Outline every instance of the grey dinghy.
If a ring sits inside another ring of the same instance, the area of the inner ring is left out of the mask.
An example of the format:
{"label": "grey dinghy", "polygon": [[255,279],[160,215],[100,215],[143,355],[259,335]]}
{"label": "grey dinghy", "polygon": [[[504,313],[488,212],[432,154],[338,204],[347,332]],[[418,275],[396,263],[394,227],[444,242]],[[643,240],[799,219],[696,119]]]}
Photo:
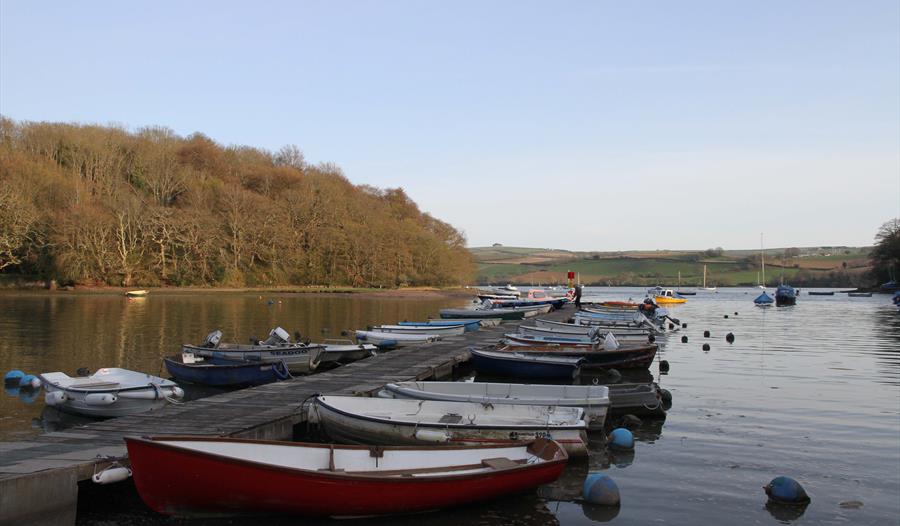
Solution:
{"label": "grey dinghy", "polygon": [[570,456],[587,456],[587,432],[582,409],[573,407],[457,402],[341,396],[318,396],[310,413],[313,421],[318,423],[332,439],[344,443],[395,445],[413,445],[426,443],[452,445],[507,445],[542,438],[549,438],[559,443]]}
{"label": "grey dinghy", "polygon": [[466,402],[551,406],[578,407],[584,410],[589,429],[602,429],[610,405],[609,390],[606,386],[596,385],[581,386],[563,385],[457,382],[410,382],[387,383],[377,396],[384,398],[407,398],[411,399]]}
{"label": "grey dinghy", "polygon": [[326,348],[321,345],[309,345],[291,342],[289,334],[281,327],[277,327],[270,332],[268,337],[265,341],[249,344],[220,343],[222,332],[217,330],[209,334],[200,346],[186,344],[182,345],[182,352],[192,353],[197,356],[216,358],[238,361],[246,361],[268,363],[284,362],[292,374],[304,374],[314,371],[318,366]]}
{"label": "grey dinghy", "polygon": [[171,381],[147,374],[119,368],[103,368],[91,375],[82,377],[71,377],[61,372],[44,373],[39,376],[46,391],[44,403],[64,412],[96,417],[118,417],[147,412],[162,407],[171,401],[179,401],[184,395],[184,391]]}

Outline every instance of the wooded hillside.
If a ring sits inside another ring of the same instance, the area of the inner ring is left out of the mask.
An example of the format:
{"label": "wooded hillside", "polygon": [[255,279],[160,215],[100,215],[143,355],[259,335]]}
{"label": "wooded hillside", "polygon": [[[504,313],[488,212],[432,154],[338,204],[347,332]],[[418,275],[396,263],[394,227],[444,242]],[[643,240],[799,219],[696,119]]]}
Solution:
{"label": "wooded hillside", "polygon": [[143,128],[134,133],[114,127],[18,122],[0,117],[0,272],[30,274],[46,279],[117,285],[212,285],[245,286],[299,284],[389,287],[400,285],[453,285],[471,281],[475,268],[461,232],[420,210],[401,189],[382,189],[352,185],[335,164],[307,165],[300,150],[290,145],[275,153],[247,146],[222,146],[200,133],[182,138],[166,127]]}

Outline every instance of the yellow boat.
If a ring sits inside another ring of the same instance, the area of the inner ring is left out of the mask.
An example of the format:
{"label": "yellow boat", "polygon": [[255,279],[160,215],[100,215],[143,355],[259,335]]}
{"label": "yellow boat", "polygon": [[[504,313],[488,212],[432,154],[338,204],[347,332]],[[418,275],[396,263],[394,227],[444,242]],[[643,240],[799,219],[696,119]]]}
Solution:
{"label": "yellow boat", "polygon": [[652,294],[656,303],[659,304],[677,304],[686,303],[687,299],[680,296],[671,289],[663,289],[659,287],[652,290]]}

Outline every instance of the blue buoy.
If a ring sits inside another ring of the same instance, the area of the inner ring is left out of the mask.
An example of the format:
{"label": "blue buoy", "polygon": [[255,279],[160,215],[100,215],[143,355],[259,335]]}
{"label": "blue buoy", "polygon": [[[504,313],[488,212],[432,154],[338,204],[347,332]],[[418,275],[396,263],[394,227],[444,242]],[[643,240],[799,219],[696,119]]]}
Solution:
{"label": "blue buoy", "polygon": [[606,506],[620,506],[620,495],[619,490],[615,482],[607,475],[600,473],[589,473],[584,482],[582,495],[585,501],[592,504]]}
{"label": "blue buoy", "polygon": [[634,438],[632,432],[625,428],[620,427],[612,430],[609,436],[609,443],[611,448],[616,449],[629,450],[634,448]]}
{"label": "blue buoy", "polygon": [[12,370],[5,374],[4,383],[10,385],[18,385],[21,380],[25,375],[24,371],[16,370]]}
{"label": "blue buoy", "polygon": [[19,382],[19,387],[23,388],[38,389],[41,385],[41,380],[33,375],[29,374],[22,377]]}
{"label": "blue buoy", "polygon": [[778,476],[771,481],[763,488],[769,499],[782,503],[799,504],[809,503],[810,499],[802,486],[797,481],[790,477],[784,476]]}

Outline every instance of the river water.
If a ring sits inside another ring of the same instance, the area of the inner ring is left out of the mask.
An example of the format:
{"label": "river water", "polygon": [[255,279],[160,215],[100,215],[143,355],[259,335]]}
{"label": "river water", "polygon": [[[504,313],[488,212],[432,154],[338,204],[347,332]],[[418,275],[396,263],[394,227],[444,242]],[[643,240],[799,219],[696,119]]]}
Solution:
{"label": "river water", "polygon": [[[755,289],[722,289],[717,293],[700,293],[670,311],[689,326],[669,336],[660,353],[672,368],[660,377],[655,363],[650,371],[673,396],[673,405],[665,421],[645,421],[637,431],[635,453],[611,455],[599,440],[592,443],[590,459],[571,462],[561,480],[536,492],[451,511],[355,522],[374,525],[460,524],[576,525],[610,521],[619,524],[900,524],[900,315],[887,297],[801,296],[796,307],[762,309],[752,305]],[[110,295],[4,293],[0,295],[0,371],[17,368],[31,373],[117,366],[160,374],[160,357],[177,352],[180,343],[198,341],[214,327],[237,339],[263,335],[277,324],[315,339],[339,336],[341,331],[373,324],[424,318],[460,300],[240,294],[158,294],[136,301]],[[79,524],[180,524],[147,511],[128,483],[114,500],[97,488],[82,486]],[[8,394],[0,398],[0,440],[23,440],[57,424],[41,421],[43,403]],[[805,510],[768,506],[761,486],[782,473],[800,480],[813,500]],[[595,508],[578,502],[582,481],[589,472],[604,472],[615,480],[623,498],[619,509]],[[316,520],[272,517],[185,521],[190,524],[317,524]],[[586,296],[608,299],[643,298],[641,289],[587,288]],[[736,337],[732,345],[724,339],[729,331]]]}

